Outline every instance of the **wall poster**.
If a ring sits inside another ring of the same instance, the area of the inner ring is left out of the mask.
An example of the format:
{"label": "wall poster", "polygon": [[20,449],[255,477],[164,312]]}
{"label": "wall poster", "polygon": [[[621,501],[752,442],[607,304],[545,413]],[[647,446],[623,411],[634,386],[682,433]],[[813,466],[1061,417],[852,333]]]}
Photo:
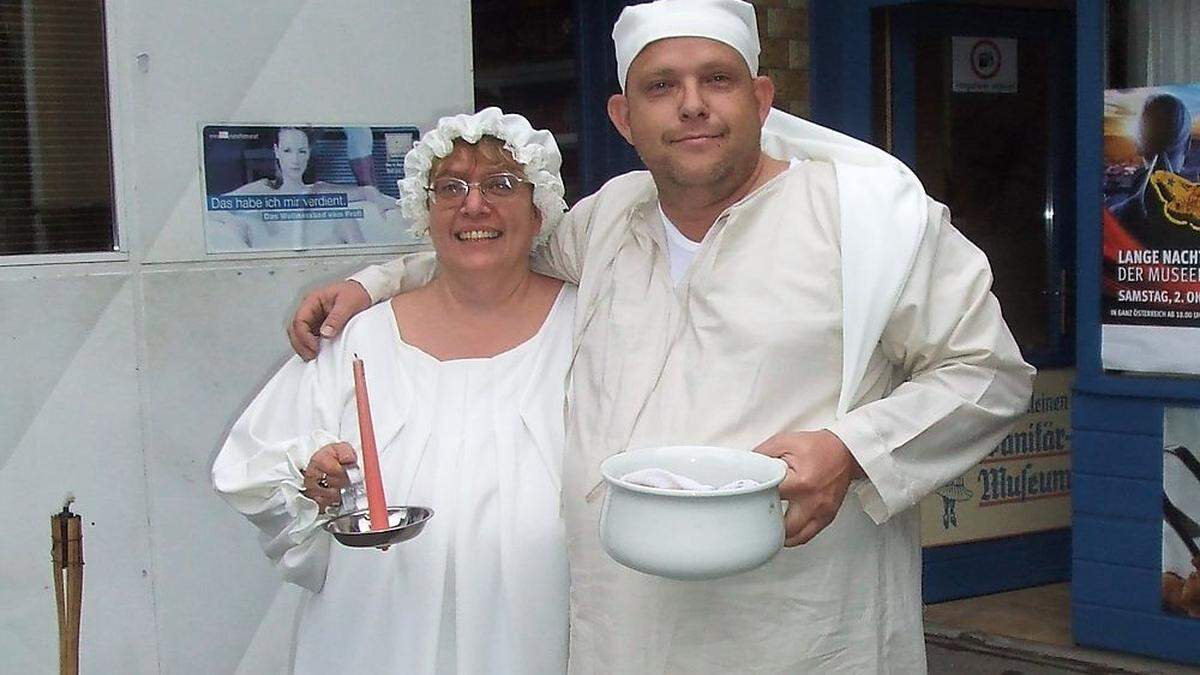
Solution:
{"label": "wall poster", "polygon": [[1163,483],[1162,606],[1166,612],[1200,618],[1200,545],[1196,542],[1200,536],[1200,408],[1166,408],[1164,415]]}
{"label": "wall poster", "polygon": [[1200,350],[1193,348],[1200,338],[1200,141],[1200,84],[1107,91],[1105,95],[1102,325],[1101,338],[1103,367],[1112,370],[1200,375]]}
{"label": "wall poster", "polygon": [[1076,372],[1070,369],[1038,371],[1033,392],[1026,411],[1009,433],[979,464],[951,483],[940,488],[920,502],[923,546],[957,544],[1070,527],[1071,388]]}
{"label": "wall poster", "polygon": [[207,252],[299,250],[379,246],[416,243],[396,204],[404,157],[419,137],[418,129],[410,126],[376,126],[246,125],[208,124],[201,127],[202,171],[204,186],[204,224]]}

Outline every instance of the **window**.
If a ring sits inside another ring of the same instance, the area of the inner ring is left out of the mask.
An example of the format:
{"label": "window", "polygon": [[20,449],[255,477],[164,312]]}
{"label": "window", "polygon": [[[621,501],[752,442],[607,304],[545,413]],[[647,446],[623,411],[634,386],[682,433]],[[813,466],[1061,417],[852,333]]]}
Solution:
{"label": "window", "polygon": [[1108,42],[1107,67],[1107,88],[1116,89],[1200,82],[1200,43],[1194,39],[1200,28],[1200,4],[1190,0],[1108,0],[1107,38]]}
{"label": "window", "polygon": [[113,251],[115,243],[103,8],[103,0],[0,0],[0,255]]}
{"label": "window", "polygon": [[575,3],[540,0],[472,0],[472,12],[476,110],[494,105],[509,113],[520,113],[536,128],[544,128],[553,132],[563,157],[562,175],[565,185],[567,202],[572,205],[580,196],[579,135],[576,41]]}
{"label": "window", "polygon": [[[875,9],[875,139],[886,140],[886,148],[912,167],[931,196],[949,207],[954,226],[987,255],[994,274],[993,291],[1024,357],[1041,369],[1074,364],[1073,287],[1075,216],[1072,175],[1074,156],[1074,44],[1060,37],[1071,29],[1068,10],[970,6],[920,3],[885,6]],[[998,75],[1001,60],[1010,64],[1005,83],[984,81]],[[993,66],[990,76],[979,74]]]}

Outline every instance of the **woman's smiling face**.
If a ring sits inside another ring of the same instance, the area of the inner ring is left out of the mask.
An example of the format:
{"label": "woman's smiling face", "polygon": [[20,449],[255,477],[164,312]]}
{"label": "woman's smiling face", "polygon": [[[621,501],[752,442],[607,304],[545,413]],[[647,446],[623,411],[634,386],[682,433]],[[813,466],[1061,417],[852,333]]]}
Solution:
{"label": "woman's smiling face", "polygon": [[541,217],[532,200],[532,185],[524,182],[516,183],[514,192],[509,196],[492,195],[485,198],[478,184],[497,174],[510,174],[524,179],[523,169],[495,138],[485,137],[475,144],[457,140],[451,153],[437,162],[430,172],[430,185],[444,178],[456,178],[471,184],[465,197],[458,201],[430,198],[430,236],[441,267],[473,272],[528,266],[528,256],[534,238],[540,230]]}

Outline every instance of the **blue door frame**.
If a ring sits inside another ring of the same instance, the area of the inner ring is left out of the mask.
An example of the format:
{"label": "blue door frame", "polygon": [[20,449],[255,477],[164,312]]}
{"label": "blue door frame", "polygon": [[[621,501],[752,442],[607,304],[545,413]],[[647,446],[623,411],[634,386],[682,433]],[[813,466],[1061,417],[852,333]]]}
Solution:
{"label": "blue door frame", "polygon": [[[815,0],[810,4],[812,35],[812,108],[815,121],[882,146],[882,139],[873,139],[873,114],[872,11],[878,7],[905,5],[935,5],[946,10],[945,29],[961,30],[965,34],[999,35],[1005,30],[971,18],[972,7],[967,3],[944,2],[926,3],[895,0]],[[926,549],[923,556],[923,597],[928,603],[1056,582],[1071,578],[1071,530],[1057,530],[1027,535]],[[1059,192],[1055,201],[1066,208],[1059,215],[1070,231],[1066,239],[1058,242],[1060,249],[1074,254],[1074,233],[1081,196],[1074,189],[1080,180],[1077,157],[1078,116],[1065,111],[1060,123],[1071,142],[1057,164]],[[910,166],[915,158],[911,136],[915,133],[910,105],[893,106],[895,150]],[[1070,348],[1038,355],[1038,365],[1068,366],[1075,356]],[[1058,29],[1066,42],[1064,59],[1069,61],[1077,55],[1070,44],[1074,25]],[[1045,32],[1046,28],[1027,24],[1006,27],[1015,31]],[[1069,82],[1065,95],[1069,102],[1078,96],[1079,83]],[[913,94],[901,84],[893,93],[893,101]],[[1071,254],[1059,262],[1074,275]],[[892,65],[895,72],[912,67],[900,60]],[[1079,20],[1071,14],[1071,24]]]}
{"label": "blue door frame", "polygon": [[643,167],[635,151],[616,131],[607,116],[607,99],[621,89],[617,81],[615,49],[611,38],[612,28],[622,9],[629,4],[636,4],[631,0],[574,0],[578,24],[577,61],[579,65],[581,181],[582,195],[589,195],[597,190],[609,179],[617,175]]}
{"label": "blue door frame", "polygon": [[1070,311],[1075,270],[1075,231],[1074,184],[1072,170],[1075,155],[1074,138],[1070,132],[1073,123],[1074,89],[1073,50],[1068,42],[1054,39],[1072,31],[1068,13],[1042,10],[955,6],[940,2],[897,7],[898,12],[892,19],[889,43],[892,51],[892,153],[910,166],[917,167],[917,142],[913,38],[918,36],[939,38],[957,35],[1045,40],[1059,51],[1049,65],[1049,77],[1060,84],[1052,93],[1051,109],[1045,120],[1050,147],[1057,149],[1049,168],[1052,183],[1053,225],[1044,274],[1048,284],[1062,295],[1066,303],[1050,303],[1046,316],[1047,325],[1064,327],[1062,333],[1051,341],[1051,345],[1034,350],[1023,346],[1023,356],[1039,369],[1070,367],[1074,365],[1074,316],[1065,316]]}

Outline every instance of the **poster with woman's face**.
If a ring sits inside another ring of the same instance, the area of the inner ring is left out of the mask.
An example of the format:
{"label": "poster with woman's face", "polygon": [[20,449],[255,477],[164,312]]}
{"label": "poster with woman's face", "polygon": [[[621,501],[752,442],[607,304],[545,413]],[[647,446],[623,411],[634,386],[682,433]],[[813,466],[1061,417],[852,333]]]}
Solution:
{"label": "poster with woman's face", "polygon": [[417,242],[399,211],[397,181],[404,177],[403,159],[420,135],[413,126],[363,126],[248,125],[204,124],[201,131],[206,249],[210,253],[246,251],[285,251],[403,245]]}

